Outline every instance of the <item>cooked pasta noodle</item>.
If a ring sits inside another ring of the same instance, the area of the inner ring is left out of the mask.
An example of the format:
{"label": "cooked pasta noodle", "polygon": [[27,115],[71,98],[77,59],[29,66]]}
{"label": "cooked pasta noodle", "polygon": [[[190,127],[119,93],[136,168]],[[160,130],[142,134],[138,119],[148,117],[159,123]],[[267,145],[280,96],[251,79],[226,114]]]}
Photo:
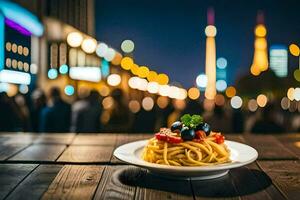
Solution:
{"label": "cooked pasta noodle", "polygon": [[224,143],[220,144],[214,142],[214,137],[209,136],[200,141],[185,141],[178,143],[171,143],[164,141],[159,140],[154,137],[150,139],[148,143],[145,147],[142,156],[143,160],[153,163],[168,165],[177,166],[206,166],[219,164],[223,163],[230,162],[230,154],[229,150]]}

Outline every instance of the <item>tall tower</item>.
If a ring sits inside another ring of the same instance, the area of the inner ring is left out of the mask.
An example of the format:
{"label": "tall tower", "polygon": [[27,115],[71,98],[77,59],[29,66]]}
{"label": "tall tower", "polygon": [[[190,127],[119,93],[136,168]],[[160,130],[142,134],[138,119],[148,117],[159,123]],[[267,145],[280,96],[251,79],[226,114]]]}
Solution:
{"label": "tall tower", "polygon": [[254,76],[258,76],[262,72],[267,70],[269,66],[268,59],[268,55],[267,42],[266,38],[267,32],[266,28],[264,24],[264,16],[262,12],[259,12],[257,16],[257,25],[254,32],[255,34],[254,53],[253,62],[251,66],[250,71]]}
{"label": "tall tower", "polygon": [[214,98],[216,94],[216,50],[215,37],[217,33],[217,29],[214,25],[214,10],[211,8],[209,8],[207,14],[207,24],[208,24],[205,29],[206,41],[206,53],[205,70],[207,78],[207,84],[205,92],[205,97],[208,99],[214,99]]}

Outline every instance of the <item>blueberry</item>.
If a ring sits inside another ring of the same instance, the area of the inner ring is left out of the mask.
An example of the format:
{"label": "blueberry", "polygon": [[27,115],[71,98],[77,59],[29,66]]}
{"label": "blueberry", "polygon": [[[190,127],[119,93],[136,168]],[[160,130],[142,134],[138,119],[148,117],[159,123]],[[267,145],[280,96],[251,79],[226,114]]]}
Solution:
{"label": "blueberry", "polygon": [[195,138],[195,131],[192,129],[187,128],[189,127],[182,127],[181,132],[181,138],[184,140],[191,140]]}
{"label": "blueberry", "polygon": [[196,132],[198,130],[202,130],[206,133],[207,137],[210,133],[211,131],[210,125],[207,123],[203,123],[199,124],[196,128]]}
{"label": "blueberry", "polygon": [[171,126],[171,131],[174,132],[180,132],[180,131],[182,128],[182,123],[179,121],[174,122]]}

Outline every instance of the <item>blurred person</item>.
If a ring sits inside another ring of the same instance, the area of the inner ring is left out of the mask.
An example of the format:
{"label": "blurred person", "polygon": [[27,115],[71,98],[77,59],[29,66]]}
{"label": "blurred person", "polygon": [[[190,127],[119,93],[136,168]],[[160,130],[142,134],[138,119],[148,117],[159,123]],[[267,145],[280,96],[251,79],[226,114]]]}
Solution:
{"label": "blurred person", "polygon": [[20,94],[18,94],[14,97],[15,103],[15,105],[16,111],[18,115],[19,120],[19,125],[20,131],[25,131],[25,132],[30,130],[30,114],[27,103],[25,99],[24,95]]}
{"label": "blurred person", "polygon": [[17,131],[17,125],[18,117],[15,111],[12,99],[10,97],[9,98],[5,92],[0,92],[0,131],[8,131],[12,132],[13,131]]}
{"label": "blurred person", "polygon": [[251,130],[252,133],[280,133],[284,132],[284,130],[282,126],[276,121],[276,117],[277,117],[273,104],[268,104],[262,111],[262,113],[261,118],[256,121]]}
{"label": "blurred person", "polygon": [[74,132],[78,132],[87,133],[96,132],[100,132],[101,126],[100,121],[100,117],[102,112],[102,108],[100,102],[100,97],[99,93],[95,90],[92,90],[88,96],[87,97],[75,102],[72,106],[72,110],[71,131]]}
{"label": "blurred person", "polygon": [[106,111],[102,114],[109,115],[107,118],[107,123],[105,127],[106,132],[107,131],[114,132],[129,132],[132,124],[132,115],[128,107],[128,103],[127,103],[122,90],[120,89],[116,89],[112,91],[111,96],[113,101],[112,104],[112,108],[108,111]]}
{"label": "blurred person", "polygon": [[31,121],[31,127],[33,132],[39,132],[40,120],[41,113],[44,107],[45,109],[46,105],[46,96],[42,90],[38,89],[36,89],[32,94],[31,96],[32,104],[30,111]]}
{"label": "blurred person", "polygon": [[69,132],[70,125],[71,109],[70,105],[64,101],[62,100],[59,88],[55,87],[52,87],[50,91],[50,104],[44,108],[42,110],[41,114],[41,118],[40,131],[43,132]]}

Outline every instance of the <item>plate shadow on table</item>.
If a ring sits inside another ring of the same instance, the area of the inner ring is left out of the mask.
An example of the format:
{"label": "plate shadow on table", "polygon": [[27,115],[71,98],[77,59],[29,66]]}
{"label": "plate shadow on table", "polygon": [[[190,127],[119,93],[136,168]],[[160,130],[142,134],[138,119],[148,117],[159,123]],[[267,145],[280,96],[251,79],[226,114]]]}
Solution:
{"label": "plate shadow on table", "polygon": [[118,178],[121,183],[126,185],[169,192],[185,195],[191,195],[191,185],[195,196],[208,197],[233,197],[246,195],[255,193],[260,191],[270,186],[272,182],[268,175],[261,171],[254,169],[250,169],[243,167],[236,169],[231,170],[229,174],[219,178],[208,180],[201,180],[203,181],[195,180],[186,180],[170,179],[158,176],[148,172],[147,170],[136,167],[125,167],[127,168],[122,168],[116,171],[114,175]]}

